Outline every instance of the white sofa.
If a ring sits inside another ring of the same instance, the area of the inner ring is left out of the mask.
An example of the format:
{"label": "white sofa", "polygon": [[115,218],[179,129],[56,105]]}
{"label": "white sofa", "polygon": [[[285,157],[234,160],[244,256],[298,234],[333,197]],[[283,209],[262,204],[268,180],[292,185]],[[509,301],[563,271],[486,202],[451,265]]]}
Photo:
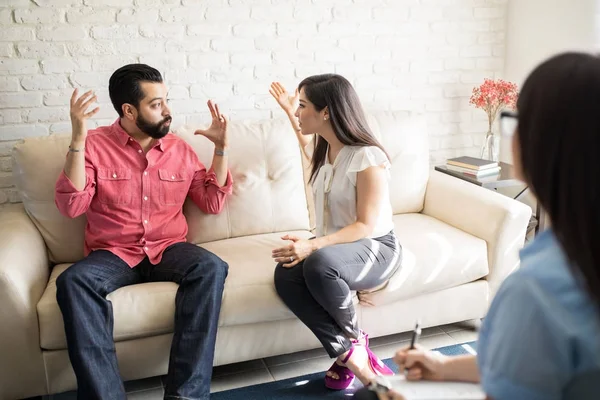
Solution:
{"label": "white sofa", "polygon": [[[410,330],[416,318],[430,326],[483,317],[493,294],[503,279],[518,266],[518,251],[522,246],[531,211],[525,204],[430,169],[426,125],[423,116],[409,112],[382,112],[369,115],[371,125],[392,157],[391,197],[396,232],[403,247],[403,266],[383,289],[355,296],[360,326],[374,337]],[[204,215],[189,200],[184,209],[189,225],[188,240],[220,255],[229,265],[216,346],[215,366],[314,348],[320,344],[278,298],[273,285],[274,264],[269,251],[282,243],[279,236],[288,232],[306,238],[311,237],[312,204],[305,186],[307,169],[287,120],[268,120],[230,124],[231,146],[230,165],[235,183],[233,193],[221,215]],[[24,204],[4,208],[0,213],[0,400],[73,390],[77,385],[68,357],[61,313],[55,298],[55,277],[82,257],[85,216],[71,220],[60,215],[54,204],[54,183],[62,167],[70,135],[27,139],[13,150],[14,174]],[[174,298],[177,286],[173,283],[149,283],[122,288],[109,295],[115,314],[114,335],[121,373],[124,381],[166,374],[173,326]],[[213,147],[202,137],[195,137],[184,127],[179,133],[194,146],[201,160],[209,166]]]}

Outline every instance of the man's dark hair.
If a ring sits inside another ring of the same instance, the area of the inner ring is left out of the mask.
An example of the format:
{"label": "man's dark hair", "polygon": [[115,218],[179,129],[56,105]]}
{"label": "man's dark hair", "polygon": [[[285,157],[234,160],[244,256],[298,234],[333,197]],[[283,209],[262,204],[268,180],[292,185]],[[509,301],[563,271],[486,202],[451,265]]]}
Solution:
{"label": "man's dark hair", "polygon": [[141,88],[141,82],[151,82],[162,83],[163,79],[159,71],[145,64],[129,64],[117,69],[110,78],[109,83],[109,94],[113,105],[120,117],[123,117],[122,105],[127,103],[131,104],[137,108],[145,95]]}

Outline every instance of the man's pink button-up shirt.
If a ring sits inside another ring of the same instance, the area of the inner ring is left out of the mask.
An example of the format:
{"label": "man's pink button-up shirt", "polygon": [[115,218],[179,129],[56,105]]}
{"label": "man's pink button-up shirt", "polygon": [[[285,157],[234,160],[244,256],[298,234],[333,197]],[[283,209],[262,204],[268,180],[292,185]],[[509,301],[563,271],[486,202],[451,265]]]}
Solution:
{"label": "man's pink button-up shirt", "polygon": [[86,257],[93,250],[108,250],[121,258],[133,268],[147,256],[153,265],[160,261],[164,250],[172,244],[185,241],[188,228],[182,209],[184,201],[188,195],[203,212],[215,214],[222,210],[227,195],[232,194],[232,178],[229,170],[225,186],[220,187],[213,169],[207,171],[192,148],[182,139],[170,133],[159,141],[145,155],[140,145],[124,131],[118,120],[111,125],[90,130],[86,139],[85,158],[86,180],[85,189],[78,191],[63,171],[56,182],[55,202],[60,212],[66,216],[73,218],[85,213],[87,217],[84,253]]}

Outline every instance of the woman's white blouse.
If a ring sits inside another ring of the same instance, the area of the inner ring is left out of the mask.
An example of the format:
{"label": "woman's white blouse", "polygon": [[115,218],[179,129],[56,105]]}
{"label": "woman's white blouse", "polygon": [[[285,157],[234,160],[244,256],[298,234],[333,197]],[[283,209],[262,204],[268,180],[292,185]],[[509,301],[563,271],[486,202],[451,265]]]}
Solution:
{"label": "woman's white blouse", "polygon": [[[344,146],[337,155],[333,165],[329,163],[328,150],[325,159],[325,164],[320,168],[312,185],[315,206],[316,226],[316,236],[319,237],[334,233],[343,228],[357,221],[356,201],[357,195],[356,189],[357,173],[373,166],[382,166],[386,169],[388,184],[390,179],[389,169],[391,164],[384,152],[376,146]],[[376,238],[386,235],[393,229],[392,210],[389,198],[389,190],[386,185],[386,192],[381,201],[378,218],[373,232],[368,238]],[[312,157],[314,143],[311,140],[305,148],[306,154]]]}

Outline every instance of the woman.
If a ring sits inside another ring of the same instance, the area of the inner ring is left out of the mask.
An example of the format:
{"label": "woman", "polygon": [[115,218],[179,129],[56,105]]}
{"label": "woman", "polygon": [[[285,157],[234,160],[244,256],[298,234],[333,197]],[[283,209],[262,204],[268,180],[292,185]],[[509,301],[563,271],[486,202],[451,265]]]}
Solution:
{"label": "woman", "polygon": [[[350,83],[340,75],[326,74],[307,78],[301,82],[294,97],[290,97],[280,83],[272,83],[270,92],[288,115],[304,153],[312,162],[310,181],[315,199],[316,237],[311,240],[303,240],[289,235],[282,238],[292,244],[273,250],[273,257],[278,264],[275,270],[275,286],[280,297],[302,322],[308,326],[321,342],[330,356],[337,359],[326,374],[325,382],[327,387],[340,390],[348,387],[356,376],[365,384],[377,375],[394,373],[368,349],[368,337],[359,330],[351,294],[351,290],[365,290],[381,285],[393,274],[400,264],[401,248],[393,231],[392,211],[388,191],[390,161],[385,151],[370,130],[357,95]],[[294,114],[296,101],[299,106]]]}
{"label": "woman", "polygon": [[[600,164],[597,159],[600,148],[600,59],[596,56],[578,53],[565,53],[550,58],[533,71],[524,84],[517,104],[518,114],[502,113],[503,135],[513,135],[512,148],[515,167],[549,215],[552,228],[541,233],[521,253],[521,268],[505,280],[494,299],[483,325],[478,343],[478,356],[443,357],[421,350],[399,350],[394,359],[409,379],[451,380],[480,382],[489,399],[499,400],[540,399],[599,399],[600,393]],[[379,398],[402,399],[398,393],[390,393]]]}

